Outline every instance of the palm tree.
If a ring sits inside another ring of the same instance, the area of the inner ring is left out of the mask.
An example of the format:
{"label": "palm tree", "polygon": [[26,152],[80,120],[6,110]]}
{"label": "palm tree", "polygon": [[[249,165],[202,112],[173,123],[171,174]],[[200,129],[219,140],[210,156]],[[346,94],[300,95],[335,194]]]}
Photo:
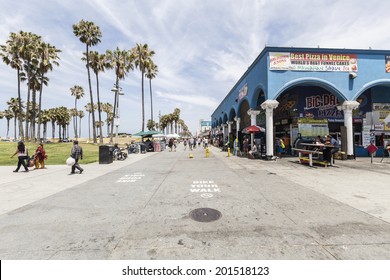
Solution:
{"label": "palm tree", "polygon": [[180,110],[179,108],[175,108],[173,113],[172,114],[172,122],[176,123],[175,124],[175,133],[179,132],[177,130],[177,123],[180,118]]}
{"label": "palm tree", "polygon": [[57,120],[57,112],[56,108],[52,108],[48,110],[48,116],[52,124],[52,139],[54,142],[55,134],[55,124]]}
{"label": "palm tree", "polygon": [[147,129],[149,130],[153,130],[156,124],[153,120],[149,119],[147,123]]}
{"label": "palm tree", "polygon": [[[41,117],[44,116],[40,113],[42,109],[42,101],[43,85],[47,85],[48,78],[44,75],[53,69],[53,65],[59,66],[58,59],[59,59],[58,54],[61,51],[53,46],[44,42],[40,42],[37,49],[38,50],[39,58],[38,67],[39,71],[38,72],[40,76],[40,86],[39,99],[38,104],[39,102],[38,115],[38,127],[37,138],[40,139],[40,127],[42,122]],[[45,136],[44,137],[46,140]]]}
{"label": "palm tree", "polygon": [[[119,90],[119,79],[125,79],[125,77],[129,71],[134,69],[133,62],[133,56],[129,54],[129,51],[121,50],[117,47],[115,51],[107,50],[106,53],[107,64],[108,62],[107,68],[114,69],[116,76],[115,88]],[[116,116],[117,98],[117,91],[114,99],[113,112],[112,120],[113,122]],[[112,145],[113,141],[113,131],[114,123],[111,124],[110,142]]]}
{"label": "palm tree", "polygon": [[[41,37],[35,34],[28,32],[20,31],[19,34],[22,39],[20,47],[20,55],[23,62],[24,69],[27,76],[27,104],[31,103],[30,102],[30,97],[31,91],[34,87],[34,82],[33,80],[36,75],[37,65],[37,50],[40,40],[41,42]],[[29,139],[29,122],[30,118],[29,113],[29,105],[26,108],[26,113],[25,136]]]}
{"label": "palm tree", "polygon": [[[9,110],[11,110],[14,116],[14,139],[17,139],[16,134],[16,122],[17,118],[23,122],[23,115],[20,113],[23,112],[24,106],[24,102],[19,100],[18,98],[11,98],[7,103]],[[22,128],[19,124],[19,135],[22,135],[23,133],[23,126]],[[22,105],[20,108],[19,104],[23,104]]]}
{"label": "palm tree", "polygon": [[[99,54],[99,53],[95,51],[91,51],[90,54],[90,66],[94,72],[96,77],[97,97],[99,124],[101,124],[101,107],[99,89],[99,72],[104,72],[107,67],[109,67],[105,54]],[[102,129],[100,129],[100,138],[99,142],[103,144],[103,140]],[[82,60],[86,60],[86,56],[84,56]]]}
{"label": "palm tree", "polygon": [[95,106],[97,105],[92,106],[92,104],[91,103],[87,103],[87,105],[85,105],[85,110],[89,113],[88,118],[88,122],[89,126],[88,131],[89,135],[88,133],[89,142],[91,140],[90,131],[91,123],[90,119],[91,115],[95,110],[96,109]]}
{"label": "palm tree", "polygon": [[[22,39],[20,35],[16,33],[10,33],[9,38],[6,42],[6,45],[1,45],[0,48],[1,52],[0,55],[4,63],[17,71],[17,78],[18,96],[17,101],[18,99],[18,111],[21,112],[22,110],[22,104],[20,88],[22,67],[22,63],[20,51],[20,47],[22,44]],[[19,120],[19,132],[21,136],[22,141],[24,141],[24,137],[22,123],[22,114],[18,114],[17,117],[15,114],[15,126],[16,124],[16,116]],[[16,135],[16,128],[15,130],[15,137]]]}
{"label": "palm tree", "polygon": [[[7,137],[6,135],[7,139],[9,135],[9,123],[10,121],[14,116],[13,112],[9,109],[7,109],[4,111],[4,115],[7,121],[7,135],[6,133]],[[16,121],[16,118],[15,119]]]}
{"label": "palm tree", "polygon": [[75,109],[75,114],[73,120],[74,130],[76,140],[78,138],[77,129],[77,100],[81,99],[84,95],[84,89],[80,86],[78,85],[74,85],[71,89],[70,87],[71,95],[75,97],[75,106],[74,111]]}
{"label": "palm tree", "polygon": [[42,137],[45,141],[47,138],[47,124],[50,120],[50,115],[49,110],[44,110],[40,112],[39,120],[40,118],[42,125],[43,123],[43,137]]}
{"label": "palm tree", "polygon": [[79,134],[78,134],[81,138],[81,121],[82,119],[85,115],[84,111],[80,110],[78,111],[79,123]]}
{"label": "palm tree", "polygon": [[135,65],[141,72],[141,77],[142,99],[142,131],[144,131],[145,123],[145,117],[144,98],[144,76],[146,71],[146,67],[150,62],[151,58],[154,54],[154,50],[149,50],[149,48],[147,44],[138,44],[137,42],[136,47],[133,48],[131,52],[134,57],[134,61]]}
{"label": "palm tree", "polygon": [[110,133],[110,125],[112,121],[113,117],[113,106],[109,103],[108,102],[106,103],[101,104],[102,109],[106,114],[107,131],[107,135],[111,134]]}
{"label": "palm tree", "polygon": [[153,78],[155,78],[158,72],[158,66],[155,64],[154,64],[152,60],[150,60],[146,68],[147,71],[145,75],[149,80],[150,97],[151,107],[151,118],[152,122],[154,120],[153,115],[153,101],[152,88],[152,84],[151,82]]}
{"label": "palm tree", "polygon": [[[75,36],[78,37],[81,42],[85,44],[86,48],[85,55],[86,53],[86,62],[88,77],[89,88],[90,94],[90,99],[91,107],[94,107],[93,97],[92,90],[90,74],[89,50],[89,46],[94,46],[98,44],[102,35],[99,27],[92,22],[82,20],[77,24],[73,24],[73,31]],[[93,140],[95,144],[97,143],[96,132],[96,128],[93,124]],[[95,124],[95,115],[93,110],[92,113],[92,122]]]}

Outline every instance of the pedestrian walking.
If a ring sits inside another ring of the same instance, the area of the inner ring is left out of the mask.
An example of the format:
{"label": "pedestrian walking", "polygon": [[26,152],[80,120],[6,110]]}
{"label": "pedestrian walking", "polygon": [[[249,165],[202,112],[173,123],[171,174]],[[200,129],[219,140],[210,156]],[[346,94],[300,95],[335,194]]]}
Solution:
{"label": "pedestrian walking", "polygon": [[28,156],[28,150],[27,148],[22,141],[19,141],[15,153],[10,157],[13,158],[17,153],[18,157],[17,169],[12,172],[18,172],[22,164],[26,172],[29,172],[29,170],[27,166],[25,161],[29,159]]}
{"label": "pedestrian walking", "polygon": [[187,139],[184,139],[184,143],[183,141],[184,146],[184,150],[186,150],[187,146]]}
{"label": "pedestrian walking", "polygon": [[78,141],[76,139],[73,143],[73,147],[71,151],[71,155],[70,156],[75,159],[75,162],[73,166],[72,164],[71,170],[71,174],[75,174],[75,169],[77,169],[79,170],[79,174],[81,174],[84,170],[85,169],[81,168],[78,162],[81,158],[82,161],[83,157],[83,151],[82,147],[78,145]]}

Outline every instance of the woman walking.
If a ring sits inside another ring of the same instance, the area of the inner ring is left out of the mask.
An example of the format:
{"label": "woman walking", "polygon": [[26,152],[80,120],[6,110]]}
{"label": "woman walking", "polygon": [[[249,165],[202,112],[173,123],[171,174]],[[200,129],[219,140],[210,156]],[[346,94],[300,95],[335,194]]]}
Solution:
{"label": "woman walking", "polygon": [[29,170],[26,164],[25,160],[28,160],[28,151],[23,142],[21,141],[18,142],[18,143],[16,152],[11,156],[11,158],[15,156],[17,153],[18,157],[18,160],[17,169],[12,172],[18,172],[22,164],[26,172],[29,172]]}

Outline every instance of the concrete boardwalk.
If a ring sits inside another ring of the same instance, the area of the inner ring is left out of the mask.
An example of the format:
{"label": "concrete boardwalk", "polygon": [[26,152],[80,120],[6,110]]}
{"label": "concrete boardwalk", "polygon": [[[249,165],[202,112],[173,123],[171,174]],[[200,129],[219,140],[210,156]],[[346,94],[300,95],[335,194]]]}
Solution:
{"label": "concrete boardwalk", "polygon": [[[311,168],[297,163],[297,158],[285,158],[275,161],[250,160],[246,158],[228,157],[226,153],[212,147],[210,158],[205,158],[205,151],[201,148],[191,152],[179,146],[178,151],[130,155],[126,161],[105,165],[94,164],[84,165],[85,173],[70,175],[68,166],[50,166],[44,170],[38,170],[27,173],[12,173],[13,167],[0,167],[0,198],[1,202],[0,225],[0,259],[390,259],[390,164],[380,163],[378,159],[371,165],[370,159],[362,158],[352,161],[337,161],[335,167],[326,168],[318,167]],[[190,219],[189,214],[192,210],[203,207],[214,208],[223,214],[216,222],[200,223]],[[188,158],[189,153],[194,155],[193,159]]]}

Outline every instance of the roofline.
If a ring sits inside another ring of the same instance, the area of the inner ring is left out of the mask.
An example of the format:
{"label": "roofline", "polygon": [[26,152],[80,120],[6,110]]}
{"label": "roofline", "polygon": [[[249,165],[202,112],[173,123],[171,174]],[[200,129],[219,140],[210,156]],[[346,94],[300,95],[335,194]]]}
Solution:
{"label": "roofline", "polygon": [[240,78],[234,85],[225,97],[220,103],[220,104],[214,111],[211,115],[217,112],[220,106],[232,92],[241,82],[247,74],[248,72],[252,70],[256,63],[265,55],[269,52],[288,52],[292,51],[299,52],[309,51],[311,52],[315,50],[317,52],[323,52],[327,53],[336,51],[343,53],[378,54],[390,54],[390,50],[384,50],[362,49],[350,49],[342,48],[344,49],[334,48],[328,48],[296,47],[283,47],[269,46],[265,46],[261,52],[255,59],[244,73]]}

